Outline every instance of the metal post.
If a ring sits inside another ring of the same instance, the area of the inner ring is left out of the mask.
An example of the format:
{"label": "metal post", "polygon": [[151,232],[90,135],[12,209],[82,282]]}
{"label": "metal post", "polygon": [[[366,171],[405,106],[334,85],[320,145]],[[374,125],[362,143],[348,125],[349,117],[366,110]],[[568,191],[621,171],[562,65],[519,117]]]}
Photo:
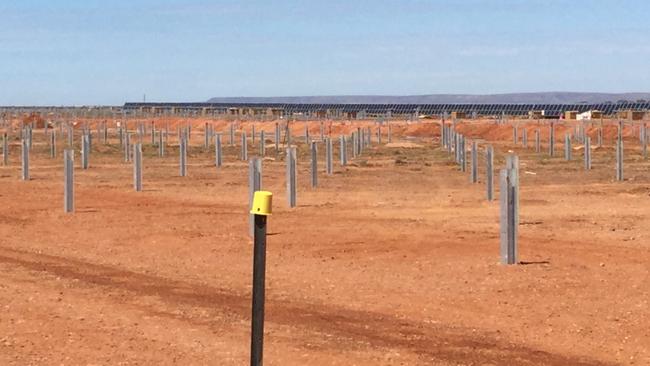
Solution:
{"label": "metal post", "polygon": [[158,153],[159,157],[164,157],[165,155],[165,147],[166,141],[165,143],[164,135],[162,130],[160,130],[158,136]]}
{"label": "metal post", "polygon": [[494,186],[493,177],[493,160],[494,154],[492,146],[488,146],[486,150],[486,178],[487,198],[488,202],[493,200],[494,191],[493,184]]}
{"label": "metal post", "polygon": [[311,142],[311,160],[310,164],[311,182],[311,187],[315,189],[318,185],[317,156],[317,146],[315,141]]}
{"label": "metal post", "polygon": [[248,148],[247,143],[246,132],[244,131],[242,131],[241,140],[241,160],[243,161],[247,161],[248,159]]}
{"label": "metal post", "polygon": [[263,362],[263,349],[265,293],[265,275],[266,253],[266,240],[267,216],[254,214],[254,248],[253,271],[252,317],[251,330],[251,357],[250,362],[251,366],[262,366]]}
{"label": "metal post", "polygon": [[55,158],[56,156],[56,133],[54,129],[52,129],[52,131],[50,133],[50,156],[51,158]]}
{"label": "metal post", "polygon": [[518,240],[517,226],[518,222],[518,208],[516,204],[518,197],[518,181],[516,169],[502,169],[500,173],[500,255],[502,264],[517,264]]}
{"label": "metal post", "polygon": [[603,139],[603,132],[602,127],[599,127],[597,135],[597,144],[600,149],[602,147]]}
{"label": "metal post", "polygon": [[642,155],[643,159],[647,159],[648,155],[647,144],[647,130],[646,125],[644,122],[641,127],[640,135],[642,147]]}
{"label": "metal post", "polygon": [[541,151],[540,130],[535,130],[535,149],[536,153],[540,153]]}
{"label": "metal post", "polygon": [[308,144],[309,144],[310,140],[309,129],[309,124],[307,121],[305,124],[305,136],[304,134],[305,139],[305,143]]}
{"label": "metal post", "polygon": [[130,135],[127,131],[125,134],[124,132],[124,141],[123,146],[124,158],[124,162],[130,162]]}
{"label": "metal post", "polygon": [[525,148],[527,148],[528,143],[527,130],[524,126],[524,128],[522,132],[522,146]]}
{"label": "metal post", "polygon": [[22,149],[21,158],[22,173],[21,176],[22,180],[26,181],[30,180],[29,167],[29,142],[27,137],[26,137],[22,139],[21,144]]}
{"label": "metal post", "polygon": [[134,170],[133,172],[134,176],[134,189],[138,192],[142,191],[142,147],[141,143],[133,144]]}
{"label": "metal post", "polygon": [[255,142],[256,132],[255,126],[253,123],[252,127],[251,138],[251,144],[253,147]]}
{"label": "metal post", "polygon": [[279,150],[280,132],[280,128],[279,123],[276,122],[275,125],[275,146],[276,154]]}
{"label": "metal post", "polygon": [[357,145],[357,151],[356,156],[362,155],[361,154],[363,150],[363,131],[359,126],[357,129],[356,139],[357,137],[356,147]]}
{"label": "metal post", "polygon": [[152,120],[151,125],[151,145],[154,146],[155,146],[156,142],[155,136],[156,131],[154,122]]}
{"label": "metal post", "polygon": [[440,138],[441,148],[445,149],[444,148],[446,147],[446,128],[445,124],[441,122],[440,125],[441,130],[440,134]]}
{"label": "metal post", "polygon": [[[515,170],[516,173],[514,177],[516,178],[516,184],[518,188],[519,182],[519,157],[516,155],[507,155],[506,158],[506,169]],[[517,212],[519,211],[519,200],[518,197],[515,201]],[[516,226],[518,229],[518,217],[517,220],[517,226]]]}
{"label": "metal post", "polygon": [[459,144],[460,134],[456,133],[454,136],[453,142],[454,150],[454,160],[459,166],[460,164],[460,153]]}
{"label": "metal post", "polygon": [[347,154],[346,139],[345,135],[341,135],[340,138],[340,162],[341,166],[343,166],[347,165]]}
{"label": "metal post", "polygon": [[[258,158],[251,158],[249,162],[249,210],[252,210],[253,206],[253,200],[255,192],[261,190],[262,184],[262,160]],[[255,214],[249,214],[249,235],[252,236],[254,235],[254,218]]]}
{"label": "metal post", "polygon": [[296,207],[296,201],[297,195],[296,189],[297,183],[296,170],[297,166],[296,161],[296,147],[288,147],[286,151],[287,159],[286,158],[287,168],[287,178],[286,176],[287,184],[287,194],[288,204],[290,208]]}
{"label": "metal post", "polygon": [[549,154],[552,158],[554,155],[555,133],[555,127],[553,122],[550,123],[549,134]]}
{"label": "metal post", "polygon": [[222,153],[222,148],[221,135],[219,132],[217,135],[216,133],[215,144],[215,164],[217,168],[221,168],[223,160]]}
{"label": "metal post", "polygon": [[476,141],[472,141],[471,148],[471,182],[474,183],[478,183],[478,160],[477,143]]}
{"label": "metal post", "polygon": [[122,125],[121,124],[118,128],[118,136],[120,147],[122,147],[124,139],[124,133]]}
{"label": "metal post", "polygon": [[3,159],[3,165],[6,166],[8,165],[9,149],[8,133],[3,133],[3,143],[2,147]]}
{"label": "metal post", "polygon": [[589,136],[585,136],[584,155],[584,160],[585,168],[586,170],[590,170],[592,166],[591,159],[591,140]]}
{"label": "metal post", "polygon": [[460,149],[461,157],[460,155],[461,170],[462,172],[466,172],[466,148],[465,144],[466,140],[465,141],[465,136],[461,135],[460,142]]}
{"label": "metal post", "polygon": [[107,144],[108,140],[108,132],[107,123],[105,120],[102,125],[103,125],[103,144]]}
{"label": "metal post", "polygon": [[206,150],[209,149],[210,145],[210,137],[209,124],[206,122],[204,125],[204,147]]}
{"label": "metal post", "polygon": [[64,212],[69,213],[74,211],[74,149],[65,149],[64,152]]}
{"label": "metal post", "polygon": [[518,128],[515,124],[515,126],[513,126],[513,142],[516,146],[518,139]]}
{"label": "metal post", "polygon": [[623,164],[624,159],[623,140],[623,122],[619,120],[619,125],[618,130],[616,148],[616,181],[624,181],[624,171],[623,167],[624,163]]}
{"label": "metal post", "polygon": [[229,127],[229,144],[230,146],[234,146],[235,136],[234,127],[235,126],[231,123]]}
{"label": "metal post", "polygon": [[259,144],[260,152],[260,156],[263,157],[265,156],[265,133],[263,129],[261,132],[260,130],[260,146]]}
{"label": "metal post", "polygon": [[571,137],[570,133],[566,133],[565,136],[565,144],[564,148],[565,152],[565,159],[566,161],[570,161],[572,159],[571,142]]}
{"label": "metal post", "polygon": [[137,126],[136,131],[137,138],[137,142],[142,143],[143,133],[144,133],[143,124],[141,121]]}
{"label": "metal post", "polygon": [[332,141],[329,137],[325,139],[326,149],[326,174],[328,175],[332,175],[333,173],[333,152]]}
{"label": "metal post", "polygon": [[82,169],[86,170],[87,169],[89,168],[89,160],[90,150],[89,135],[85,133],[82,136],[82,148],[81,152],[82,156]]}
{"label": "metal post", "polygon": [[184,178],[187,174],[187,166],[186,168],[187,160],[187,132],[183,131],[181,134],[179,149],[179,175]]}

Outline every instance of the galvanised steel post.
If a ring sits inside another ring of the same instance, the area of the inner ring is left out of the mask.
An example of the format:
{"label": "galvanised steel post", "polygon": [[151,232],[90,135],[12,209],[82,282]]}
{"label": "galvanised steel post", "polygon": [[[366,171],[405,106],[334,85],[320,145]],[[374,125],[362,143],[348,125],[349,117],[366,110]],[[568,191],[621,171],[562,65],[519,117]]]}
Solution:
{"label": "galvanised steel post", "polygon": [[550,123],[549,134],[549,155],[552,157],[554,157],[555,137],[555,127],[553,122]]}
{"label": "galvanised steel post", "polygon": [[516,204],[518,189],[515,177],[515,170],[511,169],[502,169],[500,173],[500,258],[502,264],[510,265],[517,263],[517,241],[516,218],[518,214]]}
{"label": "galvanised steel post", "polygon": [[222,153],[222,146],[221,135],[219,132],[215,137],[215,164],[217,168],[221,168],[223,160]]}
{"label": "galvanised steel post", "polygon": [[623,166],[624,162],[623,139],[623,121],[619,121],[619,125],[618,130],[616,146],[616,181],[623,181],[624,179]]}
{"label": "galvanised steel post", "polygon": [[585,170],[590,170],[592,166],[591,159],[591,140],[589,136],[585,136],[584,157]]}
{"label": "galvanised steel post", "polygon": [[287,184],[287,193],[288,205],[291,209],[296,206],[297,186],[297,179],[296,148],[294,147],[288,147],[286,151],[287,156],[286,163],[287,164],[286,168],[287,178],[286,176]]}
{"label": "galvanised steel post", "polygon": [[74,211],[74,149],[65,149],[64,152],[64,212],[70,213]]}
{"label": "galvanised steel post", "polygon": [[248,148],[247,143],[246,132],[244,131],[242,131],[241,140],[241,160],[244,161],[248,161]]}
{"label": "galvanised steel post", "polygon": [[317,157],[317,146],[315,141],[311,142],[311,149],[310,147],[311,153],[310,171],[311,175],[311,187],[315,189],[318,185],[318,173],[317,168],[318,170]]}
{"label": "galvanised steel post", "polygon": [[133,167],[134,171],[133,170],[134,178],[134,188],[136,192],[142,192],[142,147],[141,143],[136,143],[138,144],[133,145],[133,149],[134,163]]}
{"label": "galvanised steel post", "polygon": [[52,131],[50,133],[50,156],[51,158],[55,158],[56,154],[56,133],[54,129],[52,129]]}
{"label": "galvanised steel post", "polygon": [[345,135],[340,135],[340,162],[341,166],[343,166],[347,165],[347,154],[346,139]]}
{"label": "galvanised steel post", "polygon": [[124,162],[130,162],[130,135],[127,131],[126,133],[125,131],[124,136],[123,150],[124,154]]}
{"label": "galvanised steel post", "polygon": [[265,155],[265,133],[263,129],[261,132],[260,130],[260,142],[259,147],[260,153],[259,153],[261,157],[264,157]]}
{"label": "galvanised steel post", "polygon": [[159,157],[164,157],[165,155],[165,142],[164,135],[162,130],[160,130],[158,134],[158,153]]}
{"label": "galvanised steel post", "polygon": [[648,154],[647,151],[647,130],[646,125],[644,122],[641,127],[641,132],[640,130],[642,149],[642,155],[643,159],[647,159]]}
{"label": "galvanised steel post", "polygon": [[184,130],[181,134],[179,149],[179,175],[184,178],[187,174],[187,166],[186,168],[187,160],[187,134]]}
{"label": "galvanised steel post", "polygon": [[328,175],[332,175],[333,173],[333,152],[332,141],[329,137],[325,139],[326,149],[326,174]]}
{"label": "galvanised steel post", "polygon": [[493,200],[494,192],[493,163],[494,155],[493,146],[488,146],[486,150],[486,180],[487,198],[488,202]]}
{"label": "galvanised steel post", "polygon": [[29,143],[26,137],[21,140],[21,160],[22,172],[21,176],[22,180],[26,181],[30,180],[29,167]]}
{"label": "galvanised steel post", "polygon": [[82,136],[82,148],[81,152],[82,156],[82,169],[86,170],[87,169],[89,168],[89,158],[90,152],[89,135],[85,132]]}
{"label": "galvanised steel post", "polygon": [[471,148],[471,182],[474,183],[478,183],[478,158],[477,143],[476,141],[472,141]]}
{"label": "galvanised steel post", "polygon": [[8,165],[9,149],[8,133],[3,133],[3,142],[2,146],[3,160],[3,165],[6,166]]}

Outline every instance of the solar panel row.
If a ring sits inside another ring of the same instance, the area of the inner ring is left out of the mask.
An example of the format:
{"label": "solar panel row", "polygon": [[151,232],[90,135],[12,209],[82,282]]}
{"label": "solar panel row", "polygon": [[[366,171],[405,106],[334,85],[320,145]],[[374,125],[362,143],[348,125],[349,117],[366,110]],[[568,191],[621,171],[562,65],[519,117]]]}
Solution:
{"label": "solar panel row", "polygon": [[124,109],[129,110],[138,109],[142,107],[149,108],[190,110],[206,108],[225,111],[232,108],[241,109],[278,109],[293,113],[313,113],[325,111],[339,111],[343,113],[355,113],[364,112],[368,114],[415,114],[440,115],[444,113],[455,112],[475,113],[479,115],[497,115],[501,114],[514,115],[527,115],[529,111],[545,111],[545,115],[559,115],[566,111],[574,111],[583,112],[591,110],[598,110],[606,114],[612,114],[619,110],[650,110],[650,102],[625,102],[623,103],[576,104],[297,104],[275,103],[125,103]]}

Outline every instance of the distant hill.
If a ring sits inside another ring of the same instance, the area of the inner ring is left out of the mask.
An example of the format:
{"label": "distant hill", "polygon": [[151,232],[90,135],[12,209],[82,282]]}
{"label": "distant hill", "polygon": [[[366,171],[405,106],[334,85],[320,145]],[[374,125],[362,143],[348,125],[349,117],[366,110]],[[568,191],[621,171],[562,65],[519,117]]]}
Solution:
{"label": "distant hill", "polygon": [[596,103],[602,103],[610,101],[615,103],[620,100],[635,101],[641,99],[650,101],[650,93],[598,93],[576,92],[540,92],[538,93],[518,93],[481,95],[461,94],[443,94],[400,96],[359,95],[327,96],[305,96],[283,97],[223,97],[211,98],[207,102],[218,103],[303,103],[326,104],[430,104],[553,104]]}

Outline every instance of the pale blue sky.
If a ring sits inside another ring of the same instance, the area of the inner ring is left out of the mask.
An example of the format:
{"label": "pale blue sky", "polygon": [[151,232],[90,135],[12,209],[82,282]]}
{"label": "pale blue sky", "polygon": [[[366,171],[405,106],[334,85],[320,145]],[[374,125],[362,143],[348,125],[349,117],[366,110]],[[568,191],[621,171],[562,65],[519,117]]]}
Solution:
{"label": "pale blue sky", "polygon": [[279,96],[361,94],[402,95],[442,93],[491,93],[537,91],[600,91],[605,92],[650,91],[650,0],[517,0],[287,1],[113,0],[1,0],[0,5],[0,105],[121,104],[126,101],[141,101],[145,92],[149,101],[203,101],[214,96]]}

